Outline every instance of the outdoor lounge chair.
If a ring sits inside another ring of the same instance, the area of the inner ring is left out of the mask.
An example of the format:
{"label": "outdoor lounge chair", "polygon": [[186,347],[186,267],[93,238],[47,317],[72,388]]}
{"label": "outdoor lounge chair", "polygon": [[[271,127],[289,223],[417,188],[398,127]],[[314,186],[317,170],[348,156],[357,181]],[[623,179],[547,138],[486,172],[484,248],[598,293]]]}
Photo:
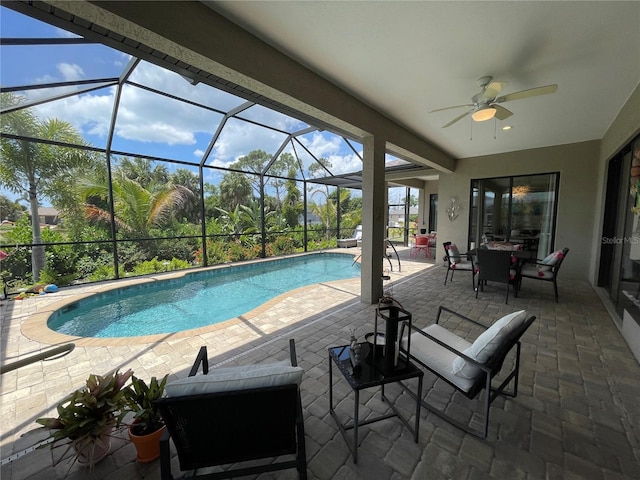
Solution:
{"label": "outdoor lounge chair", "polygon": [[[206,346],[201,348],[188,377],[166,385],[166,397],[156,401],[166,425],[167,429],[161,440],[161,480],[172,480],[169,439],[173,440],[177,452],[181,471],[193,470],[222,465],[223,470],[200,475],[207,478],[228,478],[286,469],[297,468],[300,479],[307,479],[304,427],[299,385],[302,377],[302,369],[297,366],[294,341],[290,340],[291,364],[275,364],[209,369]],[[201,364],[205,375],[196,375]]]}
{"label": "outdoor lounge chair", "polygon": [[[499,394],[515,397],[517,393],[521,347],[520,339],[535,319],[534,315],[528,318],[524,310],[508,314],[487,327],[471,319],[444,307],[440,306],[435,323],[423,329],[413,325],[403,324],[401,332],[401,351],[406,352],[408,340],[410,343],[410,358],[431,372],[468,398],[472,400],[484,390],[482,429],[478,429],[449,414],[460,409],[446,407],[442,409],[426,401],[430,392],[420,400],[423,406],[451,424],[467,432],[482,438],[487,438],[491,404]],[[472,343],[439,324],[442,312],[447,312],[451,320],[457,321],[466,332],[470,326],[464,322],[470,322],[471,328],[485,330]],[[498,387],[493,388],[492,381],[499,375],[506,357],[515,348],[514,368],[507,374],[499,377],[502,381]],[[513,382],[513,389],[509,392],[504,389]],[[438,382],[434,382],[432,390],[442,385]],[[411,390],[402,385],[403,389],[411,395]]]}
{"label": "outdoor lounge chair", "polygon": [[362,225],[359,225],[355,228],[354,233],[352,238],[338,239],[337,242],[338,247],[343,248],[353,247],[358,246],[358,242],[361,242],[362,238]]}

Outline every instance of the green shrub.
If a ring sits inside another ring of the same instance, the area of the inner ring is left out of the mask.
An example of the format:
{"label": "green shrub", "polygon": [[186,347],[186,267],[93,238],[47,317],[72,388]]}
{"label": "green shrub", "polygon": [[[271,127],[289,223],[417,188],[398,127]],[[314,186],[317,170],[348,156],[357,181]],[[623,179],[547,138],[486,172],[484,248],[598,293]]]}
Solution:
{"label": "green shrub", "polygon": [[174,270],[179,270],[189,268],[190,264],[186,261],[174,258],[170,261],[166,260],[165,261],[159,260],[156,256],[152,260],[146,261],[135,265],[131,273],[134,276],[158,273]]}
{"label": "green shrub", "polygon": [[[98,265],[96,269],[89,275],[89,280],[94,281],[111,280],[115,278],[115,270],[113,264],[106,264],[102,265]],[[124,267],[119,267],[119,274],[120,278],[126,277]]]}
{"label": "green shrub", "polygon": [[279,255],[284,254],[293,253],[300,250],[298,243],[293,236],[277,236],[273,242],[269,244],[271,247],[274,255]]}

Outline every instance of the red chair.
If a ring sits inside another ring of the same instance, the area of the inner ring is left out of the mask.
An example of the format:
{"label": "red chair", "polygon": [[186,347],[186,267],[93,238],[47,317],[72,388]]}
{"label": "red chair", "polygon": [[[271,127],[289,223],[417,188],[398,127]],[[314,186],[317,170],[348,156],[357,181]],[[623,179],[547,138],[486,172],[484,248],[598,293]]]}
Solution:
{"label": "red chair", "polygon": [[430,237],[428,236],[415,236],[415,242],[412,248],[410,255],[413,258],[417,257],[420,251],[424,251],[427,258],[430,258],[430,241],[429,243]]}

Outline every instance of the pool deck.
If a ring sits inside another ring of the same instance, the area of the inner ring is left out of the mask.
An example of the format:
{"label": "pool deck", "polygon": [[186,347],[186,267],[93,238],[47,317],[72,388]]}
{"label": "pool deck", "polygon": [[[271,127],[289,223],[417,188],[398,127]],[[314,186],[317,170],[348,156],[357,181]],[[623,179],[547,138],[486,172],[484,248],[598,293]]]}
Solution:
{"label": "pool deck", "polygon": [[[359,302],[359,279],[307,287],[285,294],[242,317],[212,327],[134,341],[76,340],[76,349],[63,357],[26,366],[0,376],[1,451],[3,480],[80,478],[117,479],[159,478],[159,461],[145,466],[136,463],[134,447],[121,435],[112,442],[112,453],[89,475],[85,468],[63,460],[54,467],[50,449],[30,451],[47,434],[36,429],[35,418],[52,415],[58,401],[74,389],[83,385],[89,373],[105,373],[115,368],[131,369],[142,379],[170,373],[172,379],[186,376],[199,347],[207,344],[211,365],[261,363],[287,358],[287,339],[295,337],[299,362],[305,371],[302,387],[309,479],[492,479],[639,479],[640,473],[640,368],[595,290],[588,283],[559,278],[560,303],[553,302],[553,287],[543,282],[523,282],[522,294],[505,305],[503,288],[486,288],[477,301],[464,271],[444,287],[444,268],[423,257],[411,260],[407,249],[401,251],[402,271],[392,272],[393,294],[413,316],[414,323],[421,326],[432,323],[439,304],[488,323],[509,312],[524,308],[538,319],[523,338],[521,373],[518,398],[496,400],[492,406],[489,437],[483,441],[463,432],[422,410],[419,443],[414,443],[408,431],[395,418],[362,427],[358,465],[353,464],[347,447],[328,411],[328,347],[347,343],[350,329],[355,327],[359,337],[372,330],[376,307]],[[58,293],[1,302],[0,313],[2,319],[1,350],[3,366],[70,339],[49,336],[37,327],[55,305],[104,288],[103,284],[61,289]],[[336,377],[334,391],[341,415],[351,411],[353,398],[345,381]],[[362,393],[362,416],[375,415],[386,408],[377,395]],[[387,393],[411,416],[411,400],[389,386]],[[294,471],[259,476],[263,478],[298,478]],[[340,253],[359,254],[358,248],[339,249]],[[426,374],[425,389],[431,388],[432,378]],[[467,408],[456,400],[453,405],[457,410]]]}

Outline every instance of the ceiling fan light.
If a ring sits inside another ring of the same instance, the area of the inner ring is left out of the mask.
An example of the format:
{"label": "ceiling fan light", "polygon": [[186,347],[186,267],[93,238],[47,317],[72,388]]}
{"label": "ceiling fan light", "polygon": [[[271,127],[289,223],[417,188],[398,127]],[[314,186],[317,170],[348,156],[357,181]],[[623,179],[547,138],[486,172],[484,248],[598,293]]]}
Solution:
{"label": "ceiling fan light", "polygon": [[496,113],[496,109],[492,107],[484,107],[474,112],[471,116],[474,121],[479,122],[488,120],[494,117]]}

